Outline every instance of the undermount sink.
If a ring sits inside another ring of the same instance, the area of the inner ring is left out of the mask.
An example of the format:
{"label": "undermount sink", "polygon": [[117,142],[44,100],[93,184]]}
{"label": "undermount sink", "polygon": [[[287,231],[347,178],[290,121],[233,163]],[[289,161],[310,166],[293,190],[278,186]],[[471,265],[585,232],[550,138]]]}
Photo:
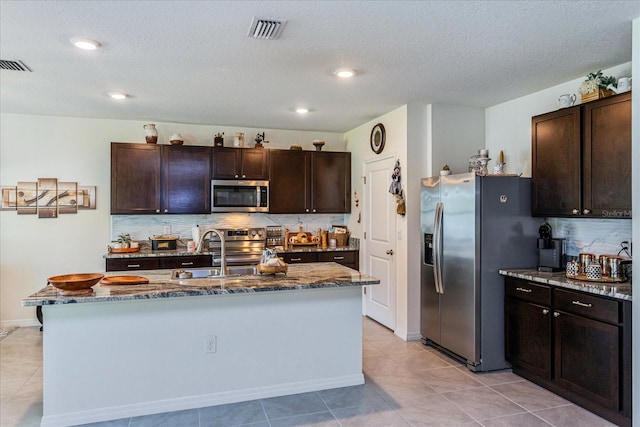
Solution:
{"label": "undermount sink", "polygon": [[208,279],[223,278],[231,276],[248,275],[255,275],[259,274],[256,266],[228,266],[226,270],[225,274],[221,274],[221,269],[217,268],[183,269],[173,270],[171,274],[171,279],[183,280],[204,279]]}

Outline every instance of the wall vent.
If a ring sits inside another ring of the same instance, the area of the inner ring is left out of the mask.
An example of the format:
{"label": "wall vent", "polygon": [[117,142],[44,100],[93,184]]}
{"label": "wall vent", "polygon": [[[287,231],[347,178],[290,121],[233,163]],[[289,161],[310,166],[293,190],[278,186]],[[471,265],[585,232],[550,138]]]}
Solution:
{"label": "wall vent", "polygon": [[28,67],[21,61],[19,60],[15,61],[9,60],[0,60],[0,69],[5,70],[22,71],[26,71],[31,72],[32,70]]}
{"label": "wall vent", "polygon": [[253,19],[248,34],[249,37],[261,39],[270,40],[279,38],[287,21],[283,20],[266,19],[253,17]]}

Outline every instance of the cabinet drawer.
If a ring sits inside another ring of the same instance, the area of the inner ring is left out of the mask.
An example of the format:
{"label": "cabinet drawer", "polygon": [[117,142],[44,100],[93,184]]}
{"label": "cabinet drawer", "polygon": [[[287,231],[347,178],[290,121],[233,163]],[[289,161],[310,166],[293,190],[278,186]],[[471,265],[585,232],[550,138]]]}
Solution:
{"label": "cabinet drawer", "polygon": [[336,252],[322,252],[318,253],[318,262],[334,262],[342,264],[355,264],[356,260],[355,251],[338,251]]}
{"label": "cabinet drawer", "polygon": [[129,258],[127,259],[106,259],[106,271],[122,271],[145,270],[152,270],[160,268],[159,265],[159,258]]}
{"label": "cabinet drawer", "polygon": [[186,256],[170,257],[160,258],[160,268],[163,269],[181,268],[186,267],[190,268],[199,267],[208,267],[212,266],[212,257],[209,255],[205,255],[201,256]]}
{"label": "cabinet drawer", "polygon": [[551,306],[551,290],[549,286],[518,279],[508,278],[506,280],[506,293],[507,295],[527,301],[547,306]]}
{"label": "cabinet drawer", "polygon": [[554,289],[554,307],[555,309],[606,322],[616,324],[620,323],[619,303],[616,301],[592,295],[570,291],[562,289]]}
{"label": "cabinet drawer", "polygon": [[300,263],[312,263],[317,262],[318,258],[317,257],[317,253],[287,253],[283,254],[283,258],[286,263],[293,263],[291,264]]}

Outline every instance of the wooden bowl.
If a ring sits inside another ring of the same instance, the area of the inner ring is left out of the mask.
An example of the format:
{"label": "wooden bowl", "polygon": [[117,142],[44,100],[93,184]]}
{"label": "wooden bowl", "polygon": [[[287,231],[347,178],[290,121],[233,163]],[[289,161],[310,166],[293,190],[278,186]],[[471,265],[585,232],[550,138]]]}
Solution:
{"label": "wooden bowl", "polygon": [[85,274],[71,274],[55,276],[48,278],[48,282],[61,291],[59,292],[64,295],[70,295],[87,294],[93,292],[92,286],[99,282],[104,276],[103,274],[93,273],[89,273]]}
{"label": "wooden bowl", "polygon": [[182,140],[170,140],[170,144],[173,145],[183,145],[184,141]]}
{"label": "wooden bowl", "polygon": [[272,274],[274,275],[278,273],[282,273],[286,274],[288,270],[288,264],[286,264],[282,266],[270,266],[262,264],[258,264],[257,266],[257,270],[258,270],[260,274]]}

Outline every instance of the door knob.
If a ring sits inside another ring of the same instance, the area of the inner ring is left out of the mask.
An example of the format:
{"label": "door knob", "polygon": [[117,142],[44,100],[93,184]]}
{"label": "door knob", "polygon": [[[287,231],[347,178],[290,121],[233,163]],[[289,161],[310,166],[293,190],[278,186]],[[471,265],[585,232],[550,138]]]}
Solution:
{"label": "door knob", "polygon": [[393,251],[394,250],[390,249],[386,251],[386,254],[391,255],[393,255]]}

